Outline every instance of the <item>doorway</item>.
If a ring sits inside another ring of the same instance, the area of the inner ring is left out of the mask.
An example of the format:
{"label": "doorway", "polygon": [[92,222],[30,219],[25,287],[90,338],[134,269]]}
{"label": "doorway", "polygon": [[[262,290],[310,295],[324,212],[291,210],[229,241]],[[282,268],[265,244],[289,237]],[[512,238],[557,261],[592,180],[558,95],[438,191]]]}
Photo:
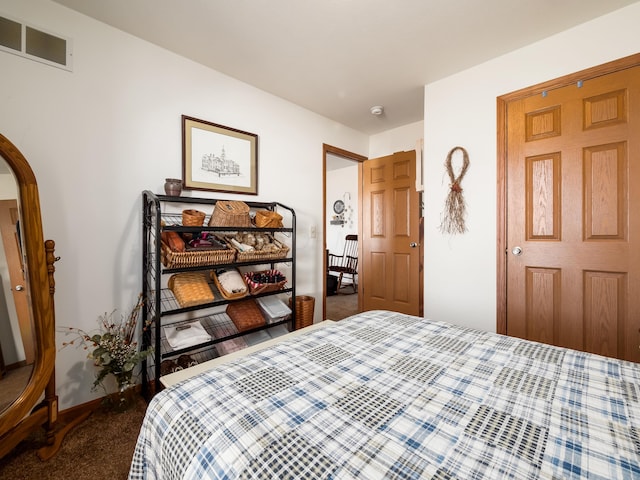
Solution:
{"label": "doorway", "polygon": [[[328,275],[329,253],[336,255],[342,255],[347,235],[359,235],[360,229],[362,163],[368,158],[330,145],[323,144],[323,243],[324,247],[323,272]],[[334,282],[329,278],[324,282],[323,291],[323,319],[340,320],[354,314],[362,311],[361,297],[358,279],[360,275],[345,276],[340,290],[334,291]],[[350,282],[355,282],[355,286]]]}

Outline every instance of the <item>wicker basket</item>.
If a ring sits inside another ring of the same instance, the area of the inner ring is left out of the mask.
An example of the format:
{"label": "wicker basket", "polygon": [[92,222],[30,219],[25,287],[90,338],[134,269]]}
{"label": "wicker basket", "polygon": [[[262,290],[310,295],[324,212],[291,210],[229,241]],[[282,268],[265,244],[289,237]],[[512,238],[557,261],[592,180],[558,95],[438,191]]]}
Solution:
{"label": "wicker basket", "polygon": [[281,228],[283,225],[282,221],[283,217],[276,212],[268,210],[257,210],[255,216],[255,226],[262,228]]}
{"label": "wicker basket", "polygon": [[209,222],[209,226],[220,227],[224,227],[228,226],[233,227],[249,227],[251,224],[249,213],[249,206],[245,203],[241,201],[231,201],[221,200],[216,202],[214,209]]}
{"label": "wicker basket", "polygon": [[236,250],[236,262],[269,260],[285,258],[289,251],[289,247],[269,235],[271,241],[277,248],[277,250],[268,251],[262,250],[242,251],[235,246],[229,239],[225,239],[230,246]]}
{"label": "wicker basket", "polygon": [[249,290],[252,295],[282,290],[285,286],[287,282],[286,278],[283,280],[277,282],[267,283],[261,283],[257,281],[261,275],[274,276],[283,276],[279,270],[266,270],[264,271],[252,272],[248,272],[244,274],[245,281],[248,286]]}
{"label": "wicker basket", "polygon": [[224,288],[224,287],[221,283],[215,270],[210,271],[210,275],[214,282],[220,293],[225,299],[230,300],[239,299],[244,297],[249,294],[249,289],[245,284],[245,290],[241,292],[230,292]]}
{"label": "wicker basket", "polygon": [[232,263],[235,258],[236,250],[228,247],[223,250],[187,250],[183,252],[174,252],[162,241],[161,248],[161,258],[163,265],[167,268],[174,268],[191,267],[223,264]]}
{"label": "wicker basket", "polygon": [[239,332],[241,332],[262,326],[265,324],[265,320],[259,307],[253,299],[248,299],[229,304],[226,309],[226,313],[232,320]]}
{"label": "wicker basket", "polygon": [[[295,296],[296,305],[295,328],[296,330],[302,328],[312,325],[313,323],[315,300],[313,296],[303,296]],[[289,306],[292,307],[292,296],[289,299]]]}
{"label": "wicker basket", "polygon": [[171,276],[168,281],[168,286],[173,293],[179,305],[183,308],[209,303],[214,301],[215,297],[208,283],[206,274],[202,273],[179,273]]}
{"label": "wicker basket", "polygon": [[182,212],[182,226],[202,226],[204,222],[205,217],[205,213],[197,210],[191,209],[187,209]]}

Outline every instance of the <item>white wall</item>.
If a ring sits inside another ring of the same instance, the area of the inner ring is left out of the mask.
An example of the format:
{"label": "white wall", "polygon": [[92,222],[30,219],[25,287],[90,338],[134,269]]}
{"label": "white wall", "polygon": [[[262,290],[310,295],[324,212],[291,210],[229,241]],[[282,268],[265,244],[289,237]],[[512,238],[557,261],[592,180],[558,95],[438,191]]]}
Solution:
{"label": "white wall", "polygon": [[405,151],[410,151],[416,149],[416,142],[424,137],[424,122],[420,121],[385,131],[370,137],[369,146],[369,158],[376,158],[392,154],[396,152]]}
{"label": "white wall", "polygon": [[[18,195],[18,191],[15,178],[11,173],[0,174],[0,200],[7,200],[16,199]],[[2,164],[2,168],[8,168],[8,166],[5,167],[6,163],[5,164],[4,159],[0,158],[0,164]]]}
{"label": "white wall", "polygon": [[[148,189],[161,193],[165,177],[181,177],[181,114],[185,114],[259,135],[259,196],[245,197],[211,193],[210,197],[276,201],[295,207],[298,221],[298,294],[321,295],[323,249],[320,231],[315,239],[308,238],[310,224],[322,229],[322,143],[326,143],[367,156],[369,137],[294,105],[46,0],[0,0],[0,12],[74,40],[74,72],[67,72],[0,51],[0,132],[12,141],[30,162],[39,184],[45,237],[54,239],[60,260],[56,265],[56,299],[57,325],[95,329],[98,315],[116,308],[122,313],[130,310],[141,287],[141,190]],[[98,395],[90,392],[95,370],[82,349],[67,348],[57,352],[57,388],[62,409],[90,400]],[[321,317],[321,308],[316,308],[316,321]],[[59,333],[57,341],[60,346],[65,337]]]}
{"label": "white wall", "polygon": [[[496,97],[535,84],[636,53],[640,50],[640,36],[637,31],[640,18],[640,2],[623,9],[450,77],[425,86],[425,143],[425,316],[495,332],[496,320]],[[468,211],[467,219],[468,233],[456,236],[443,235],[439,232],[440,216],[448,190],[448,178],[445,174],[443,164],[450,149],[458,145],[465,147],[470,154],[470,166],[462,185]]]}
{"label": "white wall", "polygon": [[[345,236],[349,234],[358,234],[359,217],[358,202],[358,162],[353,161],[353,165],[327,172],[326,177],[326,235],[327,249],[334,254],[341,255],[344,249]],[[331,225],[330,222],[335,214],[333,210],[333,205],[336,200],[343,200],[345,204],[344,225]]]}

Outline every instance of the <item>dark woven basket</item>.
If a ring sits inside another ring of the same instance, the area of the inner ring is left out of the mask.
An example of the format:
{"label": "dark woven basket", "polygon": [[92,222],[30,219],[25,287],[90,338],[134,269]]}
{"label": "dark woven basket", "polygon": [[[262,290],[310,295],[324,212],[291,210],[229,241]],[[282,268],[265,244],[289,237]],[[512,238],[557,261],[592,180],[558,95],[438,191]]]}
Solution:
{"label": "dark woven basket", "polygon": [[259,307],[253,299],[248,299],[228,304],[226,310],[227,314],[233,322],[239,332],[241,332],[262,326],[265,324],[265,319]]}

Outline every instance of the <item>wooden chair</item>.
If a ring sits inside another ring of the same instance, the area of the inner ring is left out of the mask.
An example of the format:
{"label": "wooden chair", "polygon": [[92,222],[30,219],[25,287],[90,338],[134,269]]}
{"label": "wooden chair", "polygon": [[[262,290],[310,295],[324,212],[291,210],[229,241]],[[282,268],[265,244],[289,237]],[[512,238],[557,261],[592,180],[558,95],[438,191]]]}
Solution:
{"label": "wooden chair", "polygon": [[342,285],[343,275],[351,275],[351,285],[355,294],[357,291],[356,279],[358,262],[358,236],[354,234],[350,234],[345,237],[345,241],[344,250],[342,255],[328,254],[328,274],[334,273],[338,275],[337,291],[339,291]]}

